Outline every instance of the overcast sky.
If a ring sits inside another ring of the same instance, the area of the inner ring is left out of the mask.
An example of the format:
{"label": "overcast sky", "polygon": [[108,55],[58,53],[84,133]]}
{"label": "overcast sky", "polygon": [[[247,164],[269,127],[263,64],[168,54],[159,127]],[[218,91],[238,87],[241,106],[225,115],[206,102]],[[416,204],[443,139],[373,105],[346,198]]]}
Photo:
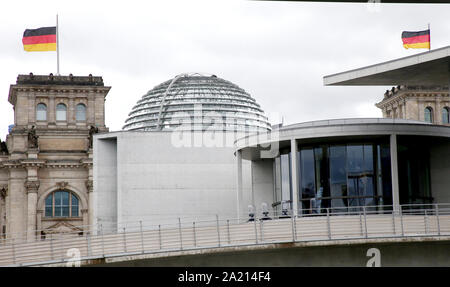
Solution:
{"label": "overcast sky", "polygon": [[236,84],[251,94],[275,122],[278,115],[283,116],[285,124],[322,119],[356,117],[381,117],[381,111],[373,105],[382,99],[384,91],[389,87],[324,87],[323,76],[378,63],[426,51],[422,49],[403,49],[400,32],[425,30],[431,22],[431,41],[432,49],[450,45],[450,4],[390,4],[233,1],[80,1],[3,1],[0,10],[0,139],[5,140],[8,125],[14,122],[12,105],[7,101],[10,85],[15,83],[18,74],[56,74],[56,52],[25,52],[21,41],[24,30],[55,25],[58,12],[60,31],[60,72],[64,75],[86,76],[91,73],[95,76],[102,76],[106,85],[112,87],[106,99],[106,123],[111,131],[120,130],[133,106],[146,92],[162,82],[182,73],[195,72],[213,74]]}

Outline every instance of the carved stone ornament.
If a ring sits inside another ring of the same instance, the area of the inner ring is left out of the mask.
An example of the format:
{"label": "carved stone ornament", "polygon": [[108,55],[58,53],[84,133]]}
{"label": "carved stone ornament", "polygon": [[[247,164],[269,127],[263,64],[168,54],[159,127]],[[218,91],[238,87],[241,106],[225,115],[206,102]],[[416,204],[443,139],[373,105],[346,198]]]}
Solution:
{"label": "carved stone ornament", "polygon": [[0,186],[0,197],[4,199],[4,197],[5,199],[8,193],[8,186],[6,185],[4,186]]}
{"label": "carved stone ornament", "polygon": [[38,136],[36,134],[36,130],[34,126],[32,126],[28,133],[28,147],[31,148],[37,148],[38,146]]}
{"label": "carved stone ornament", "polygon": [[93,180],[86,180],[85,185],[86,183],[86,187],[88,192],[92,192],[93,190]]}
{"label": "carved stone ornament", "polygon": [[75,226],[69,223],[64,221],[61,221],[43,230],[43,233],[48,235],[49,234],[68,234],[77,236],[80,233],[84,231],[80,228]]}
{"label": "carved stone ornament", "polygon": [[93,148],[93,135],[99,132],[99,131],[98,127],[92,126],[90,126],[89,133],[89,148]]}
{"label": "carved stone ornament", "polygon": [[25,182],[25,186],[27,190],[27,192],[37,192],[38,188],[39,190],[40,182],[37,180],[33,181],[27,181]]}
{"label": "carved stone ornament", "polygon": [[61,182],[57,182],[56,185],[58,188],[59,189],[64,189],[68,186],[68,182],[62,181]]}

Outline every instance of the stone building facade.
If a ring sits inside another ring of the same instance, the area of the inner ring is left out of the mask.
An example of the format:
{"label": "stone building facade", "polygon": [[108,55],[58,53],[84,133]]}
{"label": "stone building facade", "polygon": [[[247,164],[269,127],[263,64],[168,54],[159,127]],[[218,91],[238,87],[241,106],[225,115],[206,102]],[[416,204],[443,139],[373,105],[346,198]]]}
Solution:
{"label": "stone building facade", "polygon": [[75,232],[84,233],[83,227],[93,222],[90,206],[93,188],[92,143],[93,134],[99,132],[108,132],[105,122],[105,98],[111,87],[105,87],[102,78],[90,75],[86,77],[72,76],[43,76],[30,74],[18,76],[16,84],[11,85],[8,99],[14,109],[14,124],[0,150],[0,235],[4,238],[20,237],[32,240],[54,233]]}
{"label": "stone building facade", "polygon": [[375,105],[381,109],[385,118],[395,118],[417,120],[443,125],[449,125],[450,119],[450,106],[449,87],[432,87],[410,86],[397,86],[385,92],[383,100]]}

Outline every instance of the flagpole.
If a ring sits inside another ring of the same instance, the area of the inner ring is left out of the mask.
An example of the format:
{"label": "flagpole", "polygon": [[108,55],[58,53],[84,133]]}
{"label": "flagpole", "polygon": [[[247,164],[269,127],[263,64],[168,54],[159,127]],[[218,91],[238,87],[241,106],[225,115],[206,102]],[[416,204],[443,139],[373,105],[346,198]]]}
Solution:
{"label": "flagpole", "polygon": [[431,49],[431,36],[430,23],[428,23],[429,37],[429,52]]}
{"label": "flagpole", "polygon": [[57,48],[57,73],[58,77],[60,75],[59,70],[59,35],[58,18],[58,13],[56,16],[56,34],[57,46],[56,44]]}

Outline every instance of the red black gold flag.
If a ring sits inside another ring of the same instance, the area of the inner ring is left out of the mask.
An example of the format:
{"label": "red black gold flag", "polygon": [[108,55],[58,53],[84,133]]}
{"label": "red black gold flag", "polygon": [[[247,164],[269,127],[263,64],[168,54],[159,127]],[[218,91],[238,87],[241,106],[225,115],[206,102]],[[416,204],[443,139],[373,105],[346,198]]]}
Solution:
{"label": "red black gold flag", "polygon": [[44,27],[36,29],[26,29],[24,32],[22,42],[23,42],[24,50],[29,52],[36,51],[56,51],[56,27]]}
{"label": "red black gold flag", "polygon": [[430,29],[422,31],[414,32],[408,32],[406,31],[402,32],[402,39],[404,48],[408,49],[409,48],[425,48],[430,49]]}

